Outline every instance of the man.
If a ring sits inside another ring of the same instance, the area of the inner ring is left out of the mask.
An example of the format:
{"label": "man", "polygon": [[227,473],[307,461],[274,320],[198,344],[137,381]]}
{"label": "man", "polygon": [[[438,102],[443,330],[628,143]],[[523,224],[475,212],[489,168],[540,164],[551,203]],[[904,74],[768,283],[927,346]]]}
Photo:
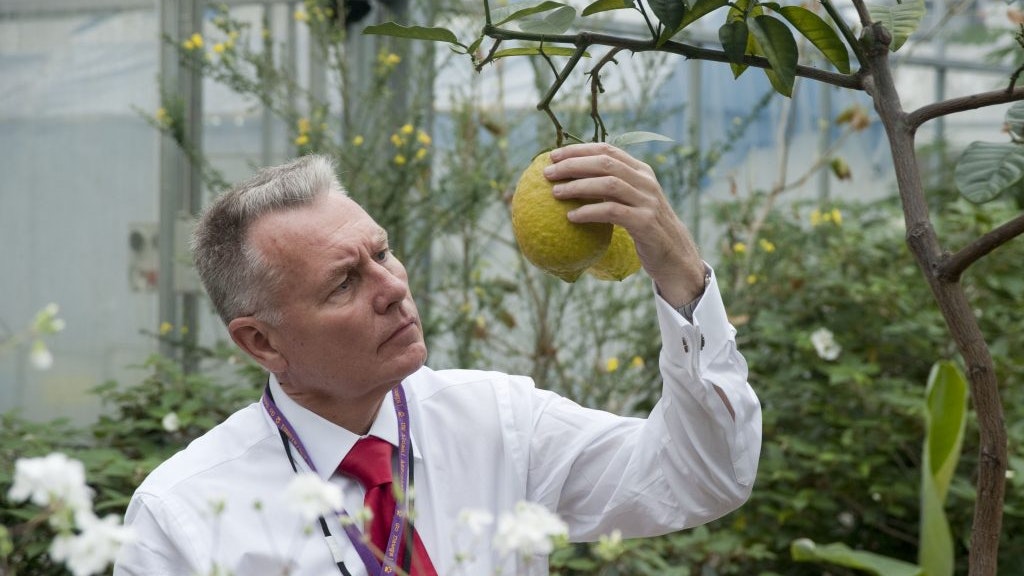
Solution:
{"label": "man", "polygon": [[[735,510],[750,494],[760,449],[760,407],[746,380],[746,363],[737,351],[713,273],[704,265],[687,231],[669,205],[650,167],[606,144],[578,144],[552,151],[546,177],[556,182],[555,197],[601,199],[569,213],[575,222],[611,222],[627,228],[654,287],[662,350],[663,397],[647,419],[627,418],[585,408],[536,387],[529,378],[477,371],[433,371],[423,365],[428,354],[404,267],[389,251],[386,231],[341,190],[330,161],[316,155],[263,171],[217,199],[202,216],[193,239],[194,258],[203,283],[235,343],[268,371],[269,381],[262,401],[243,409],[156,469],[135,493],[125,519],[138,533],[138,541],[123,550],[114,574],[147,576],[221,573],[306,575],[388,573],[395,565],[411,568],[413,574],[547,574],[546,560],[499,554],[492,547],[493,526],[473,540],[458,520],[464,509],[481,509],[496,517],[524,500],[541,504],[567,522],[570,539],[585,542],[619,529],[625,537],[650,536],[701,524]],[[368,466],[370,445],[383,450],[388,485],[392,499],[411,507],[412,526],[389,504],[366,523],[330,514],[311,523],[290,509],[281,495],[295,474],[310,471],[343,488],[345,510],[358,511],[384,493],[352,469]]]}

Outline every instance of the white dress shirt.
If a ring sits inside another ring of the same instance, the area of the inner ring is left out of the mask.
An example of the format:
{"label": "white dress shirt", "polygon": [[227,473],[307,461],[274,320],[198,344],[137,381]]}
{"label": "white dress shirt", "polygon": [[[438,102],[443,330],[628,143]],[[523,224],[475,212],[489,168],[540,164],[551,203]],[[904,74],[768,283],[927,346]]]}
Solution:
{"label": "white dress shirt", "polygon": [[[756,473],[761,441],[761,406],[746,380],[747,366],[738,351],[714,277],[689,322],[657,295],[656,309],[663,342],[659,366],[664,380],[661,399],[646,419],[624,417],[582,407],[553,393],[535,387],[532,379],[493,372],[421,369],[403,381],[409,407],[413,448],[415,525],[439,575],[548,574],[546,558],[501,557],[492,545],[496,522],[476,536],[458,518],[463,509],[484,509],[497,518],[523,500],[541,503],[568,523],[571,541],[589,541],[618,529],[626,537],[652,536],[706,523],[735,509],[748,498]],[[137,542],[123,547],[114,576],[209,575],[227,570],[238,575],[326,576],[339,573],[318,524],[303,521],[286,503],[283,491],[294,475],[277,428],[258,402],[239,411],[157,468],[135,492],[124,520],[137,531]],[[295,428],[320,476],[342,487],[347,510],[360,510],[363,496],[360,484],[333,472],[359,437],[321,418],[292,401],[271,376],[269,386],[278,407]],[[365,575],[365,568],[335,517],[328,519],[329,528],[352,576]],[[398,445],[397,422],[390,394],[368,433]],[[716,385],[730,401],[735,420],[715,390]],[[307,468],[296,453],[299,470]]]}

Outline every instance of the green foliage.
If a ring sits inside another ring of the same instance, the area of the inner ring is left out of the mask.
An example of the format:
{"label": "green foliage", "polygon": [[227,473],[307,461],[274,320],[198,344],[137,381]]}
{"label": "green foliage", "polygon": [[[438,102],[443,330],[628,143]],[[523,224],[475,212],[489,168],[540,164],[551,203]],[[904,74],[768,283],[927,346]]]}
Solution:
{"label": "green foliage", "polygon": [[989,202],[1007,193],[1016,193],[1019,205],[1024,205],[1024,195],[1021,191],[1021,186],[1024,181],[1024,121],[1024,102],[1017,102],[1008,109],[1005,120],[1011,139],[1010,143],[972,142],[965,150],[957,162],[954,174],[956,185],[965,198],[979,204]]}
{"label": "green foliage", "polygon": [[889,49],[895,53],[917,29],[925,13],[925,0],[909,0],[905,2],[898,2],[894,5],[867,4],[868,11],[871,17],[872,21],[880,23],[892,34],[892,40]]}

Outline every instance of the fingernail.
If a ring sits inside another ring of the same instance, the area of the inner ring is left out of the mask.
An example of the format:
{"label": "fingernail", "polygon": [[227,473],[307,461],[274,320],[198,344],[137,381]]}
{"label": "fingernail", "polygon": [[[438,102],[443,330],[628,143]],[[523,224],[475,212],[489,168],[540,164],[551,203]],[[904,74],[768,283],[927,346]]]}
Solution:
{"label": "fingernail", "polygon": [[554,167],[549,165],[549,166],[545,167],[543,171],[544,176],[549,176],[553,175],[555,170]]}
{"label": "fingernail", "polygon": [[552,191],[553,195],[557,197],[562,195],[564,188],[561,184],[553,186]]}
{"label": "fingernail", "polygon": [[549,152],[549,157],[552,161],[553,162],[557,162],[561,157],[561,150],[559,149],[555,149]]}

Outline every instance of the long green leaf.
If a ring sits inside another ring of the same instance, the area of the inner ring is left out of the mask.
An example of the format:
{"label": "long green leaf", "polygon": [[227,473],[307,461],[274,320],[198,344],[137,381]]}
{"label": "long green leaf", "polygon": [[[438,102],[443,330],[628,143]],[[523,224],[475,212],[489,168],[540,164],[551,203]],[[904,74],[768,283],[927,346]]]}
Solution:
{"label": "long green leaf", "polygon": [[944,510],[944,506],[950,483],[959,459],[966,421],[968,394],[966,379],[953,362],[944,361],[935,363],[930,373],[926,394],[926,433],[923,451],[921,511],[921,529],[918,561],[928,576],[952,576],[954,572],[954,552],[952,536]]}
{"label": "long green leaf", "polygon": [[570,6],[561,6],[540,19],[525,19],[518,22],[520,29],[526,32],[539,34],[554,35],[562,34],[570,28],[575,20],[576,16],[576,9]]}
{"label": "long green leaf", "polygon": [[889,49],[895,53],[917,29],[925,13],[925,0],[906,0],[893,6],[874,4],[867,5],[870,17],[875,22],[882,23],[885,28],[892,33],[892,41]]}
{"label": "long green leaf", "polygon": [[[538,46],[532,46],[528,47],[522,47],[499,50],[494,55],[494,59],[516,56],[534,56],[542,54],[550,56],[571,56],[576,52],[575,48],[552,46],[545,46],[542,48]],[[584,53],[583,57],[588,57],[588,53]]]}
{"label": "long green leaf", "polygon": [[1002,143],[972,142],[963,153],[957,163],[954,172],[955,182],[961,194],[970,201],[980,204],[993,200],[1019,183],[1024,177],[1024,147],[1018,144]]}
{"label": "long green leaf", "polygon": [[747,26],[744,20],[733,20],[722,25],[719,29],[719,38],[725,53],[731,63],[737,66],[742,66],[742,59],[747,50],[749,33]]}
{"label": "long green leaf", "polygon": [[368,34],[383,35],[402,38],[425,40],[451,43],[466,48],[458,40],[454,33],[446,28],[440,27],[405,26],[392,22],[383,23],[383,24],[367,26],[363,31],[364,34]]}
{"label": "long green leaf", "polygon": [[583,17],[602,12],[614,10],[635,8],[635,3],[631,0],[597,0],[585,7],[581,14]]}
{"label": "long green leaf", "polygon": [[562,3],[550,0],[546,0],[538,3],[524,2],[516,3],[501,7],[492,9],[491,14],[492,23],[496,26],[500,26],[506,23],[533,15],[557,9],[566,5]]}
{"label": "long green leaf", "polygon": [[834,65],[839,72],[846,74],[850,73],[850,63],[848,50],[836,31],[825,21],[815,13],[800,6],[783,6],[778,11]]}
{"label": "long green leaf", "polygon": [[764,71],[776,91],[788,97],[792,96],[798,58],[798,49],[792,32],[788,26],[781,21],[769,15],[760,15],[747,19],[747,25],[750,32],[757,44],[759,50],[769,62],[771,68]]}
{"label": "long green leaf", "polygon": [[670,37],[674,35],[690,24],[696,21],[702,17],[718,9],[728,5],[728,0],[696,0],[693,4],[685,13],[677,28],[671,31]]}
{"label": "long green leaf", "polygon": [[910,563],[869,552],[852,550],[844,544],[836,543],[825,545],[818,545],[808,539],[800,539],[793,542],[790,549],[792,558],[797,561],[808,562],[825,562],[840,566],[861,570],[877,576],[924,576],[922,569]]}

